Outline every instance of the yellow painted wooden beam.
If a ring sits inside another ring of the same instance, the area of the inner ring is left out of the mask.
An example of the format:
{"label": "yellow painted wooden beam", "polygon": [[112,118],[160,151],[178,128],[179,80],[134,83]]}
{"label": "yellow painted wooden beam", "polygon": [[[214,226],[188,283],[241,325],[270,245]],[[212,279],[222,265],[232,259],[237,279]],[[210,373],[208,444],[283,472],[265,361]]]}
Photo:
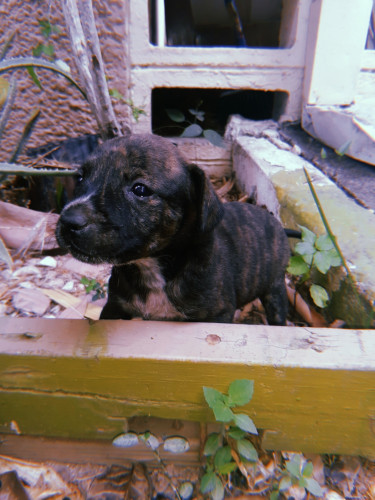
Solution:
{"label": "yellow painted wooden beam", "polygon": [[0,432],[9,433],[17,429],[24,435],[37,436],[111,440],[125,429],[128,417],[140,415],[196,421],[213,421],[213,414],[204,401],[202,386],[210,386],[226,393],[231,380],[242,378],[255,380],[254,399],[244,409],[253,419],[257,427],[264,430],[264,448],[318,452],[356,454],[375,457],[375,331],[278,327],[219,324],[125,321],[105,321],[26,319],[2,318],[0,329]]}

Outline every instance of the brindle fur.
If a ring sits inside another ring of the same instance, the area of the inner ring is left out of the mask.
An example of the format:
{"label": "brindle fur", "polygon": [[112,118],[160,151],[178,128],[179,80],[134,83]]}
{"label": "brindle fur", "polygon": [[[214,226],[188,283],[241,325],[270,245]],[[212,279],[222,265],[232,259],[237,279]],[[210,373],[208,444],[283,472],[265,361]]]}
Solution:
{"label": "brindle fur", "polygon": [[[185,161],[170,141],[154,135],[132,135],[108,141],[98,148],[81,169],[74,199],[62,211],[56,231],[59,244],[79,260],[94,263],[108,262],[113,264],[108,291],[108,300],[101,313],[101,318],[112,319],[140,317],[144,319],[231,322],[236,309],[258,297],[263,303],[269,324],[285,325],[287,304],[284,276],[289,256],[289,246],[285,232],[278,221],[264,209],[245,203],[232,202],[223,204],[218,198],[209,180],[200,168]],[[132,189],[139,182],[149,188],[148,196],[138,197]]]}

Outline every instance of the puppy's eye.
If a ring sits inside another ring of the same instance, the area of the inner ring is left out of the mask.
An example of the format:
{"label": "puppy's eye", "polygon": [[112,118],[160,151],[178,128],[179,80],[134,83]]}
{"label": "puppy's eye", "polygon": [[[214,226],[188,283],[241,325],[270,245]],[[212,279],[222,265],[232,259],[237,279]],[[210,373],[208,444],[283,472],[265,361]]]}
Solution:
{"label": "puppy's eye", "polygon": [[75,178],[77,184],[81,183],[83,180],[83,175],[81,173],[77,173],[76,177]]}
{"label": "puppy's eye", "polygon": [[153,193],[148,187],[141,183],[135,183],[131,190],[137,197],[142,197],[140,198],[152,196]]}

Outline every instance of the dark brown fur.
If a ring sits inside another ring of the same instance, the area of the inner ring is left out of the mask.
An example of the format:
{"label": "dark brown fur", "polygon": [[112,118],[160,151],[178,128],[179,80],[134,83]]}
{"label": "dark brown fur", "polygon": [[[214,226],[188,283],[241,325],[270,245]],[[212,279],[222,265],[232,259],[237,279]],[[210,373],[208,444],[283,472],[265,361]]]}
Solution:
{"label": "dark brown fur", "polygon": [[132,135],[126,138],[117,138],[104,143],[82,167],[75,197],[63,210],[56,231],[58,242],[80,260],[93,263],[108,262],[113,264],[107,303],[102,311],[101,318],[113,319],[139,317],[150,319],[231,322],[236,309],[258,297],[263,302],[269,324],[285,324],[287,305],[284,276],[289,256],[289,247],[285,233],[279,222],[264,209],[245,203],[221,203],[208,179],[200,168],[185,161],[171,142],[158,136],[146,135]]}

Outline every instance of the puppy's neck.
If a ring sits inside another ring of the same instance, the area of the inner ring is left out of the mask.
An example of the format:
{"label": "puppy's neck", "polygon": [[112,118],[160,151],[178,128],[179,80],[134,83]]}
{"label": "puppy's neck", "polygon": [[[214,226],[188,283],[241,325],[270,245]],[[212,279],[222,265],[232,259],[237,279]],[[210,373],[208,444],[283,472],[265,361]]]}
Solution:
{"label": "puppy's neck", "polygon": [[141,278],[143,283],[146,284],[149,290],[159,290],[164,288],[166,282],[165,281],[158,258],[154,257],[146,257],[129,262],[128,264],[133,264],[137,266],[140,272]]}

